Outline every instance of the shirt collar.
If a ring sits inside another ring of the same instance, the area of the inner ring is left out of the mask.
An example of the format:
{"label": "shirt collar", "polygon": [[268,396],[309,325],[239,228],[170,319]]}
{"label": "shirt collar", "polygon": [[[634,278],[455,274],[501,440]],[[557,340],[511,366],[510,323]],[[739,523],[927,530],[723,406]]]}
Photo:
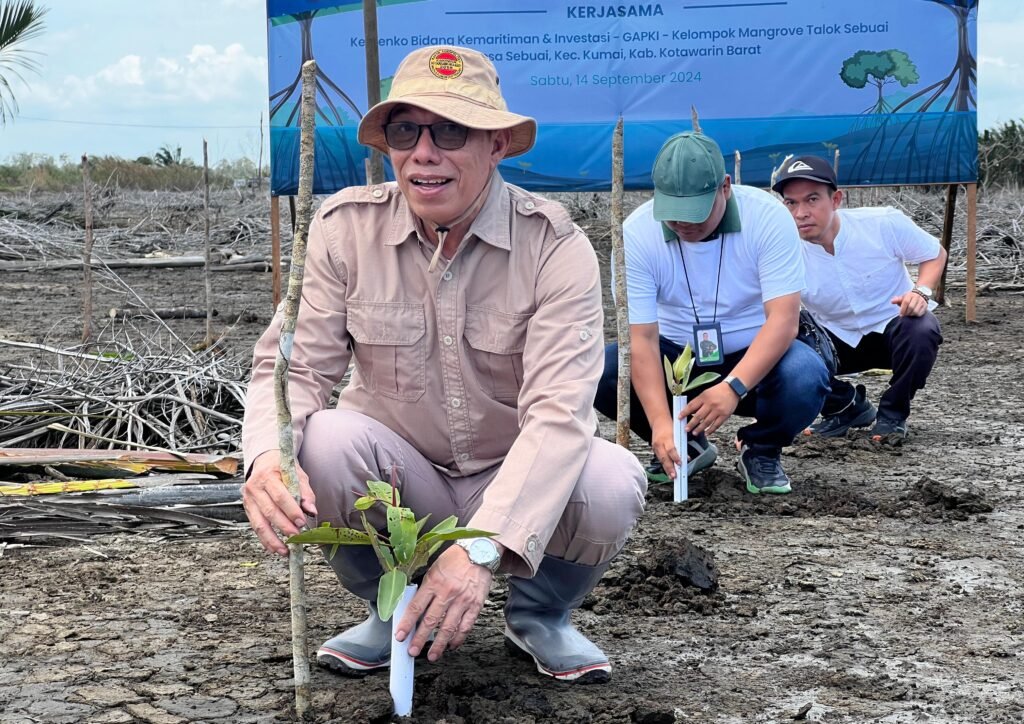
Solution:
{"label": "shirt collar", "polygon": [[[495,247],[507,250],[511,250],[511,234],[509,221],[510,211],[509,191],[496,168],[489,181],[489,186],[483,205],[468,230],[466,238],[473,236]],[[418,238],[423,223],[412,213],[404,196],[399,192],[398,205],[390,231],[383,243],[387,246],[398,246],[410,238]]]}
{"label": "shirt collar", "polygon": [[[725,233],[735,233],[741,231],[741,219],[735,194],[731,194],[727,202],[725,211],[723,215],[722,219],[714,231],[706,240],[711,240],[720,236]],[[673,242],[677,240],[678,236],[666,223],[662,222],[663,237],[665,242]]]}

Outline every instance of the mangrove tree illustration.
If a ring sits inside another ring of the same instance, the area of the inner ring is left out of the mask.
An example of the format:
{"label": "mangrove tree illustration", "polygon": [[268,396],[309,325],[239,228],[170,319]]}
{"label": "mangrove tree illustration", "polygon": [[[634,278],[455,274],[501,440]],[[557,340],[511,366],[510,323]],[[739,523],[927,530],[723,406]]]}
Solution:
{"label": "mangrove tree illustration", "polygon": [[839,76],[847,86],[858,89],[864,88],[870,84],[877,90],[877,97],[873,105],[867,108],[863,113],[889,113],[894,109],[885,99],[883,90],[886,85],[898,83],[903,87],[919,82],[919,75],[916,67],[906,52],[894,49],[880,51],[860,50],[843,62]]}

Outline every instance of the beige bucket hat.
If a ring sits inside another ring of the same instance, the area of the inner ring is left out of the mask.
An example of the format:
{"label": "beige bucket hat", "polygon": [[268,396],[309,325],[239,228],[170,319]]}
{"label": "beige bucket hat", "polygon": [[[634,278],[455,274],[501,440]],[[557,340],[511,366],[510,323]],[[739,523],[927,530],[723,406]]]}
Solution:
{"label": "beige bucket hat", "polygon": [[475,50],[453,46],[431,46],[412,51],[400,64],[394,76],[388,98],[372,107],[363,117],[358,128],[358,142],[387,154],[390,150],[385,141],[383,126],[394,106],[408,105],[423,109],[470,128],[484,130],[511,129],[511,142],[506,157],[521,155],[532,149],[536,136],[536,121],[532,118],[509,112],[499,89],[499,81],[495,67],[486,56]]}

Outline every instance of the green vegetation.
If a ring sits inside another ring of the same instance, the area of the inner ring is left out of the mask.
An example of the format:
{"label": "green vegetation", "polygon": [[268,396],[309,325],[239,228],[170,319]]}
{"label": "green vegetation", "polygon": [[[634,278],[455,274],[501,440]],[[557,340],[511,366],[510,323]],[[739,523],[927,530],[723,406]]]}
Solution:
{"label": "green vegetation", "polygon": [[4,126],[8,117],[12,117],[17,114],[18,106],[8,78],[13,76],[24,82],[19,70],[37,73],[40,67],[38,62],[33,56],[40,53],[22,47],[24,43],[37,37],[44,29],[43,17],[48,10],[30,0],[0,0],[0,127]]}
{"label": "green vegetation", "polygon": [[[152,157],[144,156],[131,160],[113,156],[89,156],[90,174],[94,182],[126,189],[143,190],[170,190],[189,191],[202,184],[202,168],[187,158],[182,159],[180,148],[172,149],[165,145]],[[37,190],[60,191],[81,190],[82,174],[79,160],[64,156],[57,160],[46,154],[21,153],[10,156],[0,164],[0,191]],[[248,157],[232,160],[222,160],[211,168],[210,186],[228,189],[236,179],[256,178],[257,174],[256,164]]]}
{"label": "green vegetation", "polygon": [[1010,187],[1019,188],[1024,186],[1024,120],[1009,122],[983,132],[979,135],[979,182],[986,187]]}

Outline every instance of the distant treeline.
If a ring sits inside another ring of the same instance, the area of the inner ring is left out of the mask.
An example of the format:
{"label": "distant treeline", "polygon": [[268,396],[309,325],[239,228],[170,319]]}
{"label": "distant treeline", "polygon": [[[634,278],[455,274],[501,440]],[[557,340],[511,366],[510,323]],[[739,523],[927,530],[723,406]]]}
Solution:
{"label": "distant treeline", "polygon": [[[137,190],[167,190],[190,191],[202,184],[203,168],[187,158],[182,159],[180,148],[172,149],[165,147],[152,156],[144,156],[131,160],[113,156],[89,156],[89,168],[91,180],[98,185]],[[62,191],[82,187],[81,159],[62,156],[56,160],[51,156],[43,154],[22,153],[13,155],[0,162],[0,191],[37,190]],[[234,160],[222,160],[210,167],[210,184],[215,187],[231,187],[236,180],[257,178],[257,163],[245,157]],[[265,180],[269,171],[265,166],[262,170]]]}
{"label": "distant treeline", "polygon": [[[90,175],[94,182],[128,189],[147,190],[192,190],[202,182],[202,168],[189,159],[181,157],[181,149],[164,147],[153,155],[130,160],[114,156],[90,156]],[[1024,187],[1024,120],[1009,122],[979,134],[979,182],[986,187]],[[80,162],[63,155],[59,160],[44,154],[21,153],[11,156],[0,164],[0,191],[28,190],[33,189],[60,191],[81,186],[82,178]],[[242,157],[231,161],[221,160],[211,168],[211,184],[216,187],[231,187],[236,180],[257,178],[257,164],[251,159]],[[265,180],[269,172],[265,166],[261,171]]]}
{"label": "distant treeline", "polygon": [[995,128],[982,132],[979,136],[979,170],[980,182],[987,187],[1024,187],[1024,120],[1009,122]]}

